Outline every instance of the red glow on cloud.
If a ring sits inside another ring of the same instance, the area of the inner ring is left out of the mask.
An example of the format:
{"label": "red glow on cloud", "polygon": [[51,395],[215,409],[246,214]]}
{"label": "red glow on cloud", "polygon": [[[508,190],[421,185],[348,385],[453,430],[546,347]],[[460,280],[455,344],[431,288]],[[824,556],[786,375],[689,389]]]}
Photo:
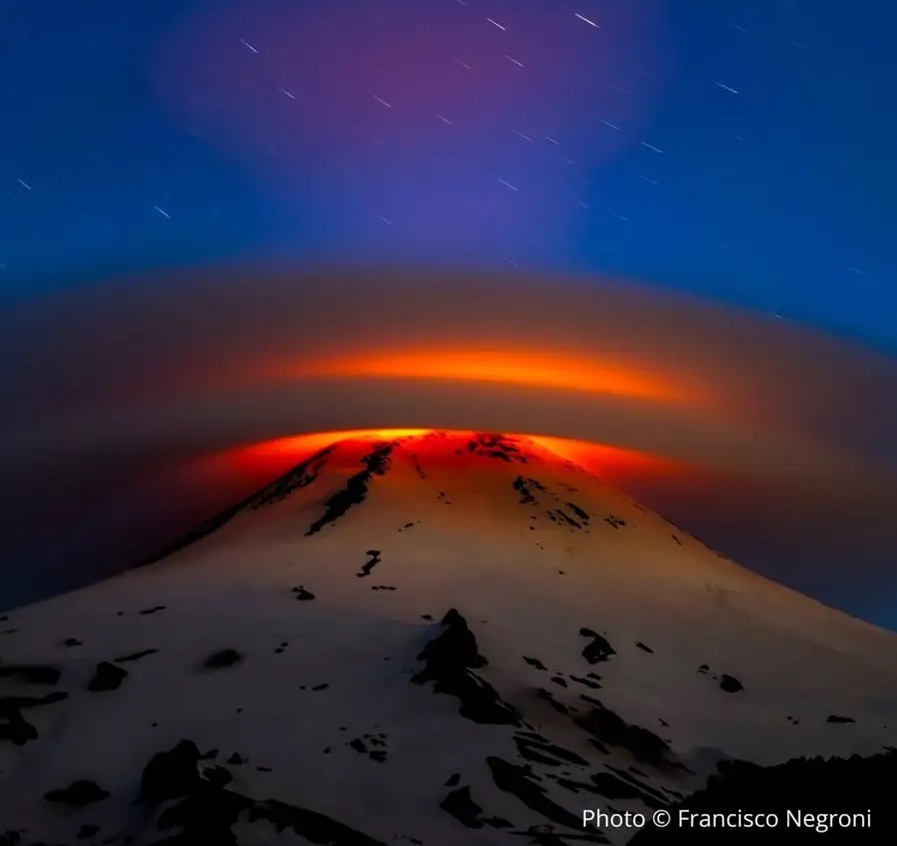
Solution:
{"label": "red glow on cloud", "polygon": [[[265,484],[309,456],[335,442],[347,440],[387,440],[425,434],[433,429],[385,429],[351,430],[305,434],[275,439],[232,450],[221,456],[220,472],[245,479],[255,484]],[[647,453],[599,444],[548,436],[513,433],[510,437],[526,438],[564,460],[571,461],[591,473],[615,484],[665,475],[682,469],[677,462]],[[448,436],[457,438],[463,445],[473,433],[467,431],[448,431]],[[425,456],[426,444],[415,444],[415,452]]]}

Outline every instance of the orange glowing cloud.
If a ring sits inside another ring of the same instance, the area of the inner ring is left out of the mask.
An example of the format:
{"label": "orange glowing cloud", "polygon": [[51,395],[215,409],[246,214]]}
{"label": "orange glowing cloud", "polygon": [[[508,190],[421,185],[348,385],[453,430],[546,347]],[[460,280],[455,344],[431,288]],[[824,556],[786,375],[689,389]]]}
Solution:
{"label": "orange glowing cloud", "polygon": [[547,350],[506,350],[468,348],[464,349],[411,349],[381,354],[357,354],[274,368],[276,376],[287,378],[312,377],[436,380],[496,383],[652,400],[682,402],[694,399],[695,392],[665,376],[621,364],[604,362],[572,353]]}

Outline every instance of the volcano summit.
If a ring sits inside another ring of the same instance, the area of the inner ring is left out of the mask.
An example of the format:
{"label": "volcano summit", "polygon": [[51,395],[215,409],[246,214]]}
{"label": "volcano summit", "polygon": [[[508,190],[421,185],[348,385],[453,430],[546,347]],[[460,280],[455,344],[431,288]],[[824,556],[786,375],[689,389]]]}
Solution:
{"label": "volcano summit", "polygon": [[582,827],[586,808],[645,813],[672,806],[704,787],[719,763],[735,759],[770,767],[801,756],[872,755],[897,742],[897,637],[762,578],[729,561],[572,463],[522,437],[432,432],[387,440],[359,437],[333,443],[142,566],[86,588],[16,610],[5,619],[0,656],[0,843],[335,844],[340,846],[625,843],[636,831]]}

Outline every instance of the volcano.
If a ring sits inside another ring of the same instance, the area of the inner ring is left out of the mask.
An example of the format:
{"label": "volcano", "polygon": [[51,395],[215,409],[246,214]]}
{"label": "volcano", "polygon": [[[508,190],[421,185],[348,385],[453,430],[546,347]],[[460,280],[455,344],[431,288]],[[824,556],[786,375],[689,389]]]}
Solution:
{"label": "volcano", "polygon": [[430,432],[391,439],[356,437],[329,444],[262,489],[140,566],[95,585],[16,610],[4,618],[0,656],[0,843],[275,844],[383,845],[626,843],[635,829],[583,826],[583,809],[651,814],[701,790],[722,761],[744,761],[770,767],[801,756],[872,755],[897,742],[897,638],[743,569],[566,459],[523,437]]}

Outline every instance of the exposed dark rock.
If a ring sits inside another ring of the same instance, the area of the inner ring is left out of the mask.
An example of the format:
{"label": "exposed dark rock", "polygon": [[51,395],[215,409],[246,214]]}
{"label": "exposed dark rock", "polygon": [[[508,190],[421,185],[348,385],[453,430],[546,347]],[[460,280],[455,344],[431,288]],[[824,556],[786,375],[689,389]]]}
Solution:
{"label": "exposed dark rock", "polygon": [[738,692],[744,689],[743,684],[736,678],[727,674],[722,674],[719,683],[719,687],[723,690],[730,693]]}
{"label": "exposed dark rock", "polygon": [[313,522],[305,534],[309,536],[316,534],[327,524],[332,524],[347,513],[352,507],[363,502],[367,495],[368,487],[374,476],[384,475],[388,466],[390,454],[394,448],[394,442],[379,445],[361,459],[365,469],[349,478],[344,488],[332,495],[324,504],[325,510],[323,515]]}
{"label": "exposed dark rock", "polygon": [[142,658],[158,652],[160,650],[153,648],[148,649],[132,653],[113,659],[114,661],[119,663],[136,661]]}
{"label": "exposed dark rock", "polygon": [[654,654],[654,650],[649,647],[641,641],[637,641],[635,645],[639,649],[648,653]]}
{"label": "exposed dark rock", "polygon": [[590,696],[589,701],[596,706],[588,713],[576,718],[576,722],[596,739],[606,745],[625,748],[636,760],[654,765],[668,764],[671,751],[669,745],[656,734],[645,728],[627,723],[624,719]]}
{"label": "exposed dark rock", "polygon": [[478,652],[476,639],[464,619],[455,609],[451,609],[441,621],[444,631],[425,646],[417,659],[425,662],[425,668],[412,677],[412,683],[421,684],[434,681],[434,693],[444,693],[457,697],[461,702],[460,715],[479,723],[519,725],[519,715],[514,708],[503,701],[491,686],[470,670],[487,665],[486,659]]}
{"label": "exposed dark rock", "polygon": [[616,652],[607,640],[601,635],[588,628],[582,628],[579,635],[591,638],[591,642],[582,650],[582,654],[589,664],[596,664],[607,660],[612,656],[616,654]]}
{"label": "exposed dark rock", "polygon": [[519,446],[513,439],[501,434],[495,434],[475,433],[467,445],[468,452],[477,456],[498,459],[508,463],[520,463],[525,464],[529,462],[528,457],[521,451]]}
{"label": "exposed dark rock", "polygon": [[314,594],[300,585],[292,588],[292,592],[297,600],[302,601],[308,601],[316,599],[315,594]]}
{"label": "exposed dark rock", "polygon": [[[596,681],[591,678],[587,678],[571,675],[570,680],[593,689],[601,689],[602,685],[597,681]],[[588,675],[597,678],[594,673]]]}
{"label": "exposed dark rock", "polygon": [[143,770],[138,798],[139,803],[153,805],[184,796],[191,792],[200,783],[200,774],[199,763],[201,756],[197,746],[192,741],[182,740],[171,749],[155,754],[149,761]]}
{"label": "exposed dark rock", "polygon": [[[794,759],[778,766],[765,767],[742,761],[726,761],[718,765],[719,774],[710,778],[706,788],[686,798],[669,809],[675,820],[681,808],[695,814],[728,814],[740,811],[777,815],[780,829],[785,828],[787,811],[819,815],[824,826],[828,822],[829,830],[818,830],[815,819],[802,826],[789,824],[786,838],[789,846],[824,843],[828,846],[885,846],[897,842],[897,818],[892,812],[893,799],[890,791],[882,787],[897,783],[897,754],[889,751],[871,757]],[[648,825],[630,841],[631,846],[683,846],[682,829],[674,826],[664,830]],[[727,827],[724,840],[726,846],[753,845],[767,840],[758,836],[755,828]],[[694,825],[688,829],[687,846],[718,845],[721,841],[719,829]],[[837,817],[842,814],[847,815],[839,825]]]}
{"label": "exposed dark rock", "polygon": [[826,721],[828,723],[852,723],[856,721],[851,717],[832,714],[833,715],[829,715]]}
{"label": "exposed dark rock", "polygon": [[482,807],[476,804],[472,799],[469,786],[465,786],[451,792],[440,802],[440,808],[469,828],[483,828],[483,823],[479,818],[483,811]]}
{"label": "exposed dark rock", "polygon": [[368,561],[363,564],[357,576],[360,577],[364,577],[369,576],[371,572],[381,561],[381,554],[379,550],[375,550],[367,550],[365,554],[369,557]]}
{"label": "exposed dark rock", "polygon": [[461,774],[456,772],[450,776],[448,780],[445,782],[445,786],[450,787],[456,787],[459,783]]}
{"label": "exposed dark rock", "polygon": [[546,671],[547,667],[540,661],[538,659],[525,656],[523,656],[523,660],[528,664],[540,670]]}
{"label": "exposed dark rock", "polygon": [[62,645],[66,647],[74,647],[78,646],[83,645],[83,642],[76,638],[67,638],[62,641]]}
{"label": "exposed dark rock", "polygon": [[577,519],[581,521],[583,525],[588,525],[590,518],[589,514],[577,505],[571,502],[567,502],[565,506],[573,512]]}
{"label": "exposed dark rock", "polygon": [[631,780],[623,778],[609,771],[605,771],[590,775],[591,780],[599,794],[610,800],[623,799],[639,799],[651,808],[663,807],[667,802],[659,801],[656,796],[635,784]]}
{"label": "exposed dark rock", "polygon": [[518,732],[514,737],[519,754],[524,758],[535,763],[540,763],[552,766],[558,766],[564,763],[580,766],[588,766],[588,762],[578,754],[555,744],[535,733],[525,732]]}
{"label": "exposed dark rock", "polygon": [[144,615],[151,615],[159,612],[166,609],[166,605],[157,605],[139,611],[139,614]]}
{"label": "exposed dark rock", "polygon": [[217,669],[232,666],[242,661],[244,657],[239,651],[231,648],[227,648],[210,654],[204,661],[203,666],[209,669]]}
{"label": "exposed dark rock", "polygon": [[534,782],[531,768],[527,766],[515,766],[496,756],[488,756],[486,761],[494,782],[499,789],[514,796],[533,811],[550,821],[567,827],[582,830],[581,819],[549,799],[544,788]]}
{"label": "exposed dark rock", "polygon": [[9,741],[19,747],[29,741],[38,739],[39,734],[36,728],[25,719],[19,710],[11,708],[0,715],[0,742]]}
{"label": "exposed dark rock", "polygon": [[110,792],[99,787],[95,782],[88,780],[77,780],[67,787],[49,791],[44,795],[44,799],[49,802],[64,804],[74,807],[83,807],[103,800],[111,796]]}
{"label": "exposed dark rock", "polygon": [[545,487],[536,479],[526,478],[522,476],[517,476],[513,483],[513,487],[519,493],[519,503],[527,505],[532,505],[536,503],[536,498],[533,492],[537,490],[544,493],[547,492]]}
{"label": "exposed dark rock", "polygon": [[54,685],[58,683],[62,674],[58,668],[46,665],[26,665],[8,665],[0,666],[0,677],[12,677],[26,683],[37,685]]}
{"label": "exposed dark rock", "polygon": [[111,691],[119,688],[122,682],[128,675],[127,671],[109,662],[104,661],[96,664],[95,674],[87,686],[88,690],[94,692],[102,692]]}

